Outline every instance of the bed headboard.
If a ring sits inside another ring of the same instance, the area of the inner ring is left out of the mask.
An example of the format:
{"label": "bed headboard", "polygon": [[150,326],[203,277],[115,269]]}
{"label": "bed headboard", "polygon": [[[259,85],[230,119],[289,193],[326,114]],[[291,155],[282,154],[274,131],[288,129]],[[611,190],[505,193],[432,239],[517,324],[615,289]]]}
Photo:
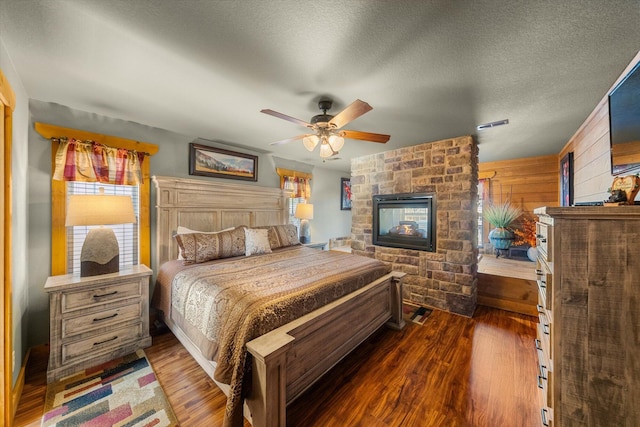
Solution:
{"label": "bed headboard", "polygon": [[266,225],[288,224],[288,203],[289,193],[281,189],[242,184],[230,184],[222,182],[159,176],[152,176],[156,191],[156,252],[153,267],[157,268],[166,261],[177,258],[178,251],[177,244],[174,238],[178,225],[201,231],[216,231],[231,227],[243,225],[251,227]]}

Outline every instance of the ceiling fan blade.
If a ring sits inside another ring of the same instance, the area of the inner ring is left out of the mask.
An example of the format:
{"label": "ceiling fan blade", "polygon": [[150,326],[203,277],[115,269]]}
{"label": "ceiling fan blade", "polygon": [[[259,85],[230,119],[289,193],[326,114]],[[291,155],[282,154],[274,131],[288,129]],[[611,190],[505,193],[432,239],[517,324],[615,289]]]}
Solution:
{"label": "ceiling fan blade", "polygon": [[340,132],[340,135],[346,138],[373,142],[380,143],[385,143],[389,141],[390,135],[381,134],[350,130],[344,130]]}
{"label": "ceiling fan blade", "polygon": [[356,100],[331,119],[329,123],[335,125],[338,129],[369,111],[373,108],[367,103],[358,99]]}
{"label": "ceiling fan blade", "polygon": [[294,137],[270,143],[269,145],[280,145],[292,142],[303,139],[304,137],[308,135],[309,134],[302,134]]}
{"label": "ceiling fan blade", "polygon": [[262,109],[261,112],[269,115],[289,121],[296,124],[311,128],[313,126],[309,123],[304,121],[275,111],[270,109]]}

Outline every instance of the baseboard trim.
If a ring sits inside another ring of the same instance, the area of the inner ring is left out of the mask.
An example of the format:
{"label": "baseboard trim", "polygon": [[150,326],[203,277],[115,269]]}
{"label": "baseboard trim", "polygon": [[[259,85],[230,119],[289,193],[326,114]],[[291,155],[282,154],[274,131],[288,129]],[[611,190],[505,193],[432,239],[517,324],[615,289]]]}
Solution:
{"label": "baseboard trim", "polygon": [[14,420],[23,390],[25,382],[26,374],[26,369],[29,358],[31,352],[31,348],[29,348],[22,363],[21,367],[16,383],[13,388],[11,397],[12,401],[11,410],[12,408],[11,420]]}

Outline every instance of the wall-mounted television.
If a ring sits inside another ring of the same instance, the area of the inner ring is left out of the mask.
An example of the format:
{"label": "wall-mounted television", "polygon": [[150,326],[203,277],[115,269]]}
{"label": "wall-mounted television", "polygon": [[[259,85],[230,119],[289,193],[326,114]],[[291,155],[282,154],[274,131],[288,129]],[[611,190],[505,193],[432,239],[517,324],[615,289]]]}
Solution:
{"label": "wall-mounted television", "polygon": [[616,85],[609,94],[608,98],[609,110],[612,169],[612,175],[622,175],[640,171],[640,62]]}

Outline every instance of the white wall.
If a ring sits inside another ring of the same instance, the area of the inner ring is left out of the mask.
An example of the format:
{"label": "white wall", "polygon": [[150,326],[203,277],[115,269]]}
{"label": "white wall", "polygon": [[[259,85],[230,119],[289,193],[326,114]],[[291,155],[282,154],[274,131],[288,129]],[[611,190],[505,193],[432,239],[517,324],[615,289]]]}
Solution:
{"label": "white wall", "polygon": [[12,144],[12,157],[11,161],[12,175],[12,216],[11,221],[12,239],[12,296],[13,314],[12,318],[13,326],[13,346],[16,356],[16,364],[13,370],[13,383],[14,385],[27,349],[26,332],[29,326],[28,321],[28,273],[30,266],[27,261],[27,245],[28,231],[27,226],[28,208],[27,199],[28,115],[28,97],[20,79],[14,68],[3,41],[0,36],[0,68],[11,86],[16,96],[16,105],[13,115]]}
{"label": "white wall", "polygon": [[328,241],[332,237],[350,236],[351,232],[351,210],[340,210],[341,182],[342,177],[349,178],[351,173],[316,167],[313,171],[312,192],[310,202],[314,204],[314,217],[310,222],[311,242]]}

